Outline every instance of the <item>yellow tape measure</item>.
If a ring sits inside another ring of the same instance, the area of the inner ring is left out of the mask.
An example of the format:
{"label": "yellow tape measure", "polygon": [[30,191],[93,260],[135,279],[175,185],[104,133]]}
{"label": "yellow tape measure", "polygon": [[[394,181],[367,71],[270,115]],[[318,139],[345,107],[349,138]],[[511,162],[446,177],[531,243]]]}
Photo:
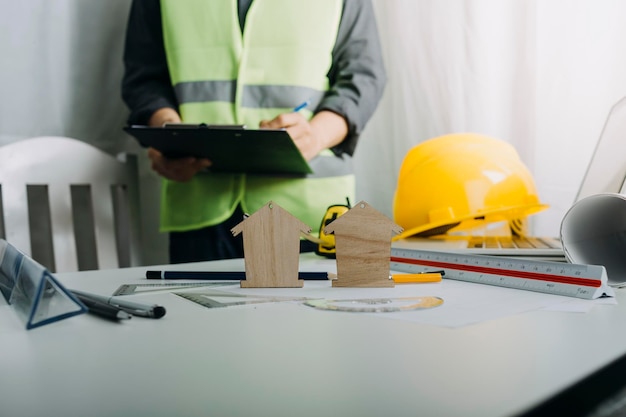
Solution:
{"label": "yellow tape measure", "polygon": [[320,242],[315,252],[316,254],[330,258],[336,258],[335,243],[335,238],[333,234],[328,234],[324,233],[324,228],[338,217],[350,210],[350,204],[349,199],[346,199],[348,204],[342,205],[335,205],[329,206],[322,220],[320,227],[319,236]]}

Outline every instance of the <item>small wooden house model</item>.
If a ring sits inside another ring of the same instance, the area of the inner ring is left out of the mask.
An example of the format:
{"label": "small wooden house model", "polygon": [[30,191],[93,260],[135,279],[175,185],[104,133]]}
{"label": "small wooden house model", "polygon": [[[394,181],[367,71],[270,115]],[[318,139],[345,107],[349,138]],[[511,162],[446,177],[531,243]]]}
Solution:
{"label": "small wooden house model", "polygon": [[243,233],[243,239],[246,281],[241,281],[241,288],[259,288],[263,287],[284,288],[303,287],[303,280],[298,279],[300,244],[300,232],[309,233],[312,229],[275,203],[271,201],[230,230],[234,236]]}
{"label": "small wooden house model", "polygon": [[395,234],[401,233],[403,229],[388,218],[365,202],[361,201],[355,205],[351,209],[324,228],[324,233],[335,233],[337,269],[337,279],[333,280],[333,287],[394,287],[394,282],[390,277],[391,237]]}

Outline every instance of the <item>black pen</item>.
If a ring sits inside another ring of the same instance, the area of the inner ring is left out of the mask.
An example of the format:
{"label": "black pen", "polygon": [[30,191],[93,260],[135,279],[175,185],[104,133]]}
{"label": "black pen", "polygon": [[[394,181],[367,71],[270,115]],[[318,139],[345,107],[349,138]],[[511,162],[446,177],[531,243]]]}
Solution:
{"label": "black pen", "polygon": [[166,312],[164,307],[154,304],[145,304],[127,300],[119,297],[109,296],[105,296],[83,292],[81,291],[71,290],[77,297],[81,296],[113,307],[133,315],[138,316],[158,319],[164,316]]}
{"label": "black pen", "polygon": [[75,292],[71,292],[84,304],[88,307],[88,312],[105,318],[113,320],[130,319],[132,316],[127,312],[115,307],[110,305],[86,296]]}
{"label": "black pen", "polygon": [[[147,270],[146,273],[146,279],[180,280],[184,279],[189,280],[246,280],[245,271],[178,271],[174,270],[166,271]],[[328,272],[298,272],[298,279],[309,280],[329,280]]]}

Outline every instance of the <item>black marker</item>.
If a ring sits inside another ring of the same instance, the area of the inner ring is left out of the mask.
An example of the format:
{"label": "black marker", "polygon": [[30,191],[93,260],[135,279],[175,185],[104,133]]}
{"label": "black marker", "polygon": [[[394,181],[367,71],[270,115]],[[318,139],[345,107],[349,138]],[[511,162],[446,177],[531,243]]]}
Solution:
{"label": "black marker", "polygon": [[[146,279],[180,280],[246,280],[245,271],[178,271],[174,270],[168,271],[162,271],[148,270],[146,273]],[[309,280],[329,280],[328,273],[326,272],[298,272],[298,279]]]}

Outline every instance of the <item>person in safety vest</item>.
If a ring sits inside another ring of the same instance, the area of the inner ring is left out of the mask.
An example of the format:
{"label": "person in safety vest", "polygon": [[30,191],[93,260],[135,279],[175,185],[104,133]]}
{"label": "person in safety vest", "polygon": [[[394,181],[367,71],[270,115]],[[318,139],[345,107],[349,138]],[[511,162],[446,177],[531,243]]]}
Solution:
{"label": "person in safety vest", "polygon": [[[248,174],[210,173],[210,160],[193,158],[169,159],[154,149],[147,150],[153,169],[163,177],[161,203],[161,230],[169,233],[171,263],[243,257],[242,236],[233,237],[229,230],[243,220],[244,213],[253,213],[271,200],[311,227],[318,227],[320,218],[329,206],[354,198],[354,177],[350,161],[359,136],[380,100],[386,80],[373,6],[369,0],[133,0],[127,28],[124,56],[125,72],[122,84],[122,97],[130,109],[129,124],[160,126],[166,123],[194,123],[244,125],[250,128],[285,128],[315,173],[302,178],[257,176]],[[307,103],[305,108],[294,111],[303,103]],[[317,245],[311,244],[306,250],[314,250]]]}

